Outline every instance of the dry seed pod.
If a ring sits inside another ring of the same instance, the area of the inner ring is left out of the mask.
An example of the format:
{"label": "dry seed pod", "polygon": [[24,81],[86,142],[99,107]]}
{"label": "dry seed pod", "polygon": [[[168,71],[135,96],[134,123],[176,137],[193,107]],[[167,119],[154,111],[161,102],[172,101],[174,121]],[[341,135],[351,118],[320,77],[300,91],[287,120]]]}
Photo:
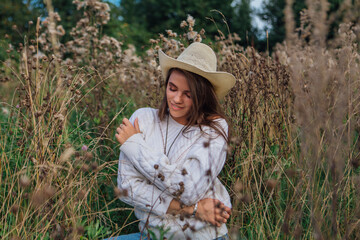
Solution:
{"label": "dry seed pod", "polygon": [[204,148],[208,148],[210,144],[210,142],[208,141],[204,142],[203,141],[203,146]]}
{"label": "dry seed pod", "polygon": [[46,185],[42,187],[34,193],[33,194],[31,200],[32,204],[36,207],[40,207],[42,205],[55,194],[55,189],[50,185]]}
{"label": "dry seed pod", "polygon": [[120,190],[119,188],[115,187],[114,189],[114,193],[117,198],[123,197],[127,197],[128,195],[128,190],[126,189]]}
{"label": "dry seed pod", "polygon": [[15,204],[10,208],[10,212],[14,214],[16,214],[17,213],[19,209],[19,205],[18,204]]}
{"label": "dry seed pod", "polygon": [[80,190],[79,191],[77,195],[77,199],[79,200],[83,200],[86,196],[86,191],[82,189]]}
{"label": "dry seed pod", "polygon": [[266,186],[269,190],[273,190],[277,185],[278,181],[273,179],[270,179],[266,181]]}
{"label": "dry seed pod", "polygon": [[87,172],[91,169],[90,168],[88,164],[83,164],[81,168],[81,169],[83,172]]}
{"label": "dry seed pod", "polygon": [[185,231],[189,226],[188,222],[187,224],[186,222],[182,228],[183,231]]}
{"label": "dry seed pod", "polygon": [[92,170],[95,171],[98,169],[98,163],[94,161],[94,163],[93,161],[90,165]]}
{"label": "dry seed pod", "polygon": [[247,204],[251,202],[251,198],[249,194],[244,194],[241,199],[241,201]]}
{"label": "dry seed pod", "polygon": [[87,161],[89,161],[93,159],[93,154],[90,152],[86,152],[84,156],[84,159]]}

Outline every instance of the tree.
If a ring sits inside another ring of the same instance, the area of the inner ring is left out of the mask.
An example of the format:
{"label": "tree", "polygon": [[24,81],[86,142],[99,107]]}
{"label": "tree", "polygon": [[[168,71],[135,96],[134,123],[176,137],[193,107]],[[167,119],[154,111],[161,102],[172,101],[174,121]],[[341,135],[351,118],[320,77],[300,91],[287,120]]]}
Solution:
{"label": "tree", "polygon": [[20,0],[2,0],[0,3],[0,35],[2,40],[7,33],[12,43],[19,43],[24,41],[24,35],[31,31],[31,27],[34,27],[28,22],[32,21],[33,24],[36,24],[37,17],[40,15],[40,10],[31,4],[30,0],[26,1]]}
{"label": "tree", "polygon": [[[197,1],[189,0],[122,0],[120,6],[121,14],[123,18],[123,22],[135,27],[134,29],[140,31],[140,33],[144,30],[153,34],[160,33],[164,33],[165,29],[170,29],[181,34],[180,22],[186,19],[188,14],[192,16],[196,19],[196,25],[199,29],[204,28],[209,36],[218,34],[218,29],[227,34],[227,27],[223,22],[221,14],[213,10],[215,9],[219,11],[230,21],[227,22],[231,23],[234,15],[232,5],[231,7],[232,0],[201,0]],[[215,25],[212,21],[216,23]]]}
{"label": "tree", "polygon": [[231,25],[232,27],[232,31],[237,33],[240,36],[241,40],[240,44],[244,46],[249,46],[249,45],[253,46],[255,41],[256,41],[256,30],[252,25],[252,17],[253,11],[251,8],[250,4],[250,0],[240,0],[235,6],[234,11],[235,9],[235,16]]}
{"label": "tree", "polygon": [[[284,15],[284,11],[286,4],[286,0],[267,0],[264,4],[263,11],[259,15],[262,19],[268,23],[270,27],[268,28],[269,34],[269,48],[272,49],[276,43],[280,43],[284,40],[286,35],[285,28]],[[293,9],[295,20],[297,27],[300,25],[300,11],[306,7],[306,0],[298,0],[294,2]],[[344,0],[329,0],[329,5],[330,3],[328,14],[336,12],[343,1]],[[335,28],[336,28],[337,24],[333,24],[331,27],[332,31],[329,31],[329,37],[333,37],[333,33]],[[341,22],[341,18],[334,21],[337,22]]]}

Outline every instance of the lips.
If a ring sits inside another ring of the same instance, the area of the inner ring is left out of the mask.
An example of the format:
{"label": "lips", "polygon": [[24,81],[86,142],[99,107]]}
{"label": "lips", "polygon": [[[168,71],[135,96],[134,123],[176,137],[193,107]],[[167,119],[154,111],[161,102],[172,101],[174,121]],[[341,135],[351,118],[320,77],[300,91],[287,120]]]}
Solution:
{"label": "lips", "polygon": [[180,107],[174,104],[170,103],[173,110],[178,111],[179,110],[181,110],[185,107]]}

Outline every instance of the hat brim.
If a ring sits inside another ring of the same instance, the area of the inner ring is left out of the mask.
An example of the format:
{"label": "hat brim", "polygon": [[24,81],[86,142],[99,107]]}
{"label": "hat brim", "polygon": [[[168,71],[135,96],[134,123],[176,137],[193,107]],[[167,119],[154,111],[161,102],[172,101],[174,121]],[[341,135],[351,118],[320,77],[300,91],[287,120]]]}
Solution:
{"label": "hat brim", "polygon": [[166,79],[168,72],[171,68],[177,68],[185,70],[199,75],[207,79],[214,87],[215,92],[218,98],[222,99],[235,84],[236,83],[236,79],[232,74],[225,72],[218,71],[214,72],[205,71],[192,65],[168,56],[161,50],[159,50],[159,60],[160,66],[164,79]]}

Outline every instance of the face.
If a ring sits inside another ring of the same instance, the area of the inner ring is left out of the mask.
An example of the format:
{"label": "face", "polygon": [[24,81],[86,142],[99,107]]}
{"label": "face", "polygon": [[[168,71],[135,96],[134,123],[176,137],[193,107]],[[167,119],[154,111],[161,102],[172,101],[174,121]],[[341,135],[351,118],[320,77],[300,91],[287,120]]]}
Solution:
{"label": "face", "polygon": [[178,71],[174,70],[170,75],[166,90],[167,101],[170,113],[173,119],[179,123],[184,125],[187,124],[187,118],[189,114],[192,105],[192,101],[190,91],[186,77],[182,73]]}

